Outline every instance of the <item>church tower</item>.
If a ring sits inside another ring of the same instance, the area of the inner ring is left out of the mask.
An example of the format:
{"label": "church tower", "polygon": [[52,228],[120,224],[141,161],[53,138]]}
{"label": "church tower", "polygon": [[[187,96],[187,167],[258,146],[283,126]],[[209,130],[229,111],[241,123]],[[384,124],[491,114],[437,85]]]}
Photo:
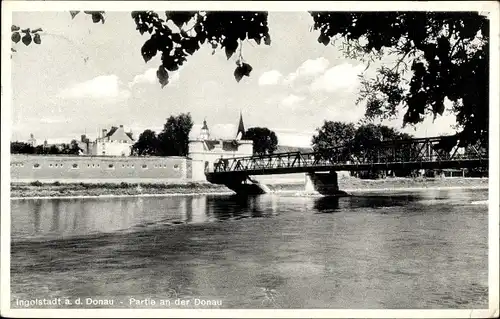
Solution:
{"label": "church tower", "polygon": [[238,130],[236,136],[236,140],[241,140],[245,138],[245,130],[243,122],[242,114],[240,110],[240,117],[239,121]]}
{"label": "church tower", "polygon": [[210,137],[210,135],[206,120],[204,120],[203,123],[203,127],[202,127],[200,132],[199,139],[204,140],[208,140]]}
{"label": "church tower", "polygon": [[36,141],[35,137],[34,139],[34,133],[33,135],[31,132],[30,137],[28,140],[28,144],[32,146],[32,147],[36,147],[37,146]]}

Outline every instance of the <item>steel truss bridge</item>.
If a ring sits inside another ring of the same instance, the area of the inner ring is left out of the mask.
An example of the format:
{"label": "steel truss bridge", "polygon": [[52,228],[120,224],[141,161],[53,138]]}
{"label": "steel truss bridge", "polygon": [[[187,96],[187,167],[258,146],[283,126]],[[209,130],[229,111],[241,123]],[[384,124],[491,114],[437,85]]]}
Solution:
{"label": "steel truss bridge", "polygon": [[234,179],[238,180],[253,175],[281,174],[311,172],[334,171],[358,171],[381,170],[472,168],[488,168],[488,150],[477,146],[460,147],[456,136],[446,136],[438,137],[383,141],[360,147],[346,146],[340,146],[328,149],[321,152],[313,152],[307,153],[293,152],[220,159],[214,163],[214,170],[206,172],[208,180],[217,183]]}

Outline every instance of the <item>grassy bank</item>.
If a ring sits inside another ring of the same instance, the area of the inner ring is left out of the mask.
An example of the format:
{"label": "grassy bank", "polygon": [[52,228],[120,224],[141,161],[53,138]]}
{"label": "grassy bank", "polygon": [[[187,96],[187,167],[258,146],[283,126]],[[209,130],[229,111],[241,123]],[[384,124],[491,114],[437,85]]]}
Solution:
{"label": "grassy bank", "polygon": [[[57,183],[48,183],[35,182],[31,183],[11,183],[11,198],[30,197],[60,197],[83,196],[103,196],[122,195],[136,196],[140,195],[181,194],[231,193],[230,189],[222,185],[194,182],[173,184],[149,183],[140,184],[132,183]],[[365,190],[375,190],[429,188],[472,187],[488,187],[488,178],[464,178],[460,177],[448,178],[389,178],[377,180],[365,180],[349,177],[340,177],[338,181],[341,189],[346,191]],[[272,183],[266,184],[272,191],[302,191],[306,188],[303,182],[289,183]]]}
{"label": "grassy bank", "polygon": [[212,193],[231,192],[226,186],[207,183],[197,183],[193,182],[172,184],[151,183],[147,184],[123,183],[118,184],[114,183],[49,183],[34,182],[32,183],[11,183],[11,197],[56,197],[79,196],[99,196],[122,195],[139,195],[146,194],[150,195],[161,194],[193,194]]}
{"label": "grassy bank", "polygon": [[394,189],[417,188],[438,188],[461,187],[488,187],[488,178],[466,178],[462,177],[444,178],[426,178],[420,177],[418,178],[389,178],[378,180],[364,180],[352,178],[339,179],[339,185],[342,189],[347,190],[370,189]]}
{"label": "grassy bank", "polygon": [[[449,188],[462,187],[466,188],[473,187],[488,187],[488,178],[465,178],[461,177],[445,178],[425,178],[421,177],[417,178],[389,178],[375,180],[354,178],[355,177],[339,177],[338,182],[340,189],[345,191],[368,190],[408,189],[425,188]],[[295,191],[304,190],[304,182],[297,182],[295,183],[268,185],[271,190],[276,191]]]}

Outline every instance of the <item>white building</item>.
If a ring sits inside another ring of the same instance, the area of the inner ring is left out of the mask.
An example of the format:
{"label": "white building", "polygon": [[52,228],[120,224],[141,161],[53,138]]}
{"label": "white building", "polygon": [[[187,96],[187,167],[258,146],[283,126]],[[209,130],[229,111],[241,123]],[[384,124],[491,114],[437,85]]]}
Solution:
{"label": "white building", "polygon": [[122,124],[118,127],[111,127],[108,133],[107,129],[102,129],[102,136],[97,138],[96,141],[91,144],[90,149],[90,154],[93,155],[123,156],[131,156],[132,147],[135,142],[132,135],[132,132],[125,132]]}
{"label": "white building", "polygon": [[[203,126],[198,137],[196,139],[189,141],[189,152],[188,156],[192,159],[192,179],[196,181],[206,181],[205,172],[206,170],[213,171],[215,162],[221,158],[228,158],[246,156],[253,156],[253,140],[221,139],[211,137],[206,121],[204,121]],[[240,123],[238,127],[238,132],[236,132],[235,137],[242,136],[244,131],[242,118],[240,116]]]}
{"label": "white building", "polygon": [[38,146],[37,145],[36,139],[35,139],[33,134],[30,134],[30,137],[27,142],[30,146],[34,147]]}

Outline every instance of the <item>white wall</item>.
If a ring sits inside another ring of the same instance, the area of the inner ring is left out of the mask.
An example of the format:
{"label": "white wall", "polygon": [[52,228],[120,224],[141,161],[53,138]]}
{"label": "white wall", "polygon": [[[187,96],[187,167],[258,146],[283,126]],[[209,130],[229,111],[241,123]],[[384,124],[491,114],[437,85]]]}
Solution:
{"label": "white wall", "polygon": [[214,149],[210,150],[205,149],[203,140],[192,140],[189,144],[189,152],[188,156],[193,160],[192,165],[192,176],[193,180],[206,180],[205,173],[205,163],[208,161],[209,171],[213,171],[215,162],[222,158],[229,158],[247,156],[253,156],[253,141],[239,141],[239,146],[237,151],[225,151],[217,145]]}
{"label": "white wall", "polygon": [[[93,143],[91,147],[91,155],[99,155],[120,156],[130,156],[131,152],[132,144],[127,143],[109,142],[104,142],[100,141],[102,142]],[[105,154],[102,154],[104,150]]]}

